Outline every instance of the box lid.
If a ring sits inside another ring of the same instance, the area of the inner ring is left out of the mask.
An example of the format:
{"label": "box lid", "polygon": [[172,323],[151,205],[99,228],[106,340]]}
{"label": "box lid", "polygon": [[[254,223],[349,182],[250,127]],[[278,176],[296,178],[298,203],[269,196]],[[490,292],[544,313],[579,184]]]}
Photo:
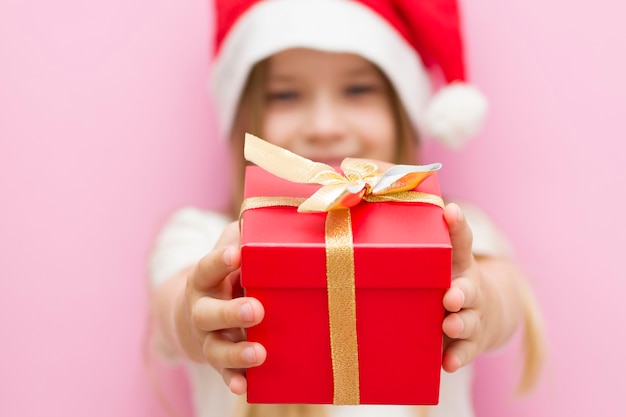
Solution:
{"label": "box lid", "polygon": [[[440,207],[423,203],[370,203],[364,202],[351,209],[355,264],[355,283],[358,288],[413,288],[446,288],[450,286],[451,266],[451,246],[448,230]],[[242,217],[242,286],[249,287],[304,288],[326,288],[325,224],[326,213],[298,213],[296,207],[270,207],[247,210]],[[273,196],[310,197],[320,186],[293,183],[277,177],[255,166],[246,167],[244,197]],[[440,195],[436,172],[419,185],[418,191]]]}

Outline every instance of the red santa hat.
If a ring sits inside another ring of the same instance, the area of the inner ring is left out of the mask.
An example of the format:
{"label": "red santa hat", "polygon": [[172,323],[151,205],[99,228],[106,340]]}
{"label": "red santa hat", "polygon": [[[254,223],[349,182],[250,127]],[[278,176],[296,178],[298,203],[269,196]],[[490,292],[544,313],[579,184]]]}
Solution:
{"label": "red santa hat", "polygon": [[[465,70],[457,4],[455,0],[216,0],[217,29],[212,81],[213,92],[217,101],[219,124],[224,135],[231,130],[237,104],[251,69],[258,62],[278,52],[292,48],[309,48],[326,51],[357,54],[377,65],[386,75],[397,92],[416,130],[434,137],[451,147],[460,147],[467,138],[477,133],[486,112],[487,101],[477,88],[465,82]],[[434,92],[433,75],[438,72],[443,75],[445,85]]]}

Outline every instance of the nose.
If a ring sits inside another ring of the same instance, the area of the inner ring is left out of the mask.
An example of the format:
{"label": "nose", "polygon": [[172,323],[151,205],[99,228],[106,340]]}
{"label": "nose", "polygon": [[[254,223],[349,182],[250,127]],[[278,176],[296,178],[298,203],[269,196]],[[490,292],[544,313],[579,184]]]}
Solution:
{"label": "nose", "polygon": [[306,136],[309,141],[321,144],[336,142],[341,140],[345,133],[340,104],[329,94],[318,94],[310,104],[308,121],[306,131]]}

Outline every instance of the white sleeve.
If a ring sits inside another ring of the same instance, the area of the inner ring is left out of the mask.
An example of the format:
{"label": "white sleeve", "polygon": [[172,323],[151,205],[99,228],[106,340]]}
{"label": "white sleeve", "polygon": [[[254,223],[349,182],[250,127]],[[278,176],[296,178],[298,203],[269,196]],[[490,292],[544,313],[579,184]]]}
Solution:
{"label": "white sleeve", "polygon": [[487,215],[484,211],[469,203],[456,201],[465,217],[472,230],[473,238],[472,252],[476,255],[482,255],[500,257],[513,257],[513,252],[512,247],[507,239],[504,235]]}
{"label": "white sleeve", "polygon": [[157,287],[170,278],[185,268],[194,264],[212,249],[226,226],[230,220],[222,214],[191,207],[185,207],[173,213],[164,226],[157,237],[149,259],[149,273],[151,285]]}

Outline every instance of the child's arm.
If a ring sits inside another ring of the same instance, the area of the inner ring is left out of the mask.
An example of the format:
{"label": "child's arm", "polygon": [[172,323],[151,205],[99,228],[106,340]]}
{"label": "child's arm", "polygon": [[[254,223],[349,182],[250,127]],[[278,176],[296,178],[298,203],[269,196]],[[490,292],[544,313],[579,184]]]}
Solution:
{"label": "child's arm", "polygon": [[453,277],[451,287],[444,296],[444,306],[449,313],[443,321],[443,330],[447,338],[443,356],[443,369],[451,373],[469,363],[480,354],[503,344],[515,332],[523,317],[523,294],[524,278],[513,262],[504,258],[488,257],[475,258],[472,254],[472,233],[466,220],[458,206],[450,203],[443,212],[449,227],[453,251]]}
{"label": "child's arm", "polygon": [[236,222],[228,226],[213,249],[196,264],[160,285],[154,291],[154,303],[156,319],[162,335],[177,352],[196,362],[210,363],[220,374],[233,393],[242,394],[247,390],[243,369],[263,363],[267,353],[262,345],[245,341],[242,329],[260,323],[265,313],[259,301],[248,297],[239,297],[241,289],[239,283],[240,251],[238,247],[239,237],[238,226]]}

